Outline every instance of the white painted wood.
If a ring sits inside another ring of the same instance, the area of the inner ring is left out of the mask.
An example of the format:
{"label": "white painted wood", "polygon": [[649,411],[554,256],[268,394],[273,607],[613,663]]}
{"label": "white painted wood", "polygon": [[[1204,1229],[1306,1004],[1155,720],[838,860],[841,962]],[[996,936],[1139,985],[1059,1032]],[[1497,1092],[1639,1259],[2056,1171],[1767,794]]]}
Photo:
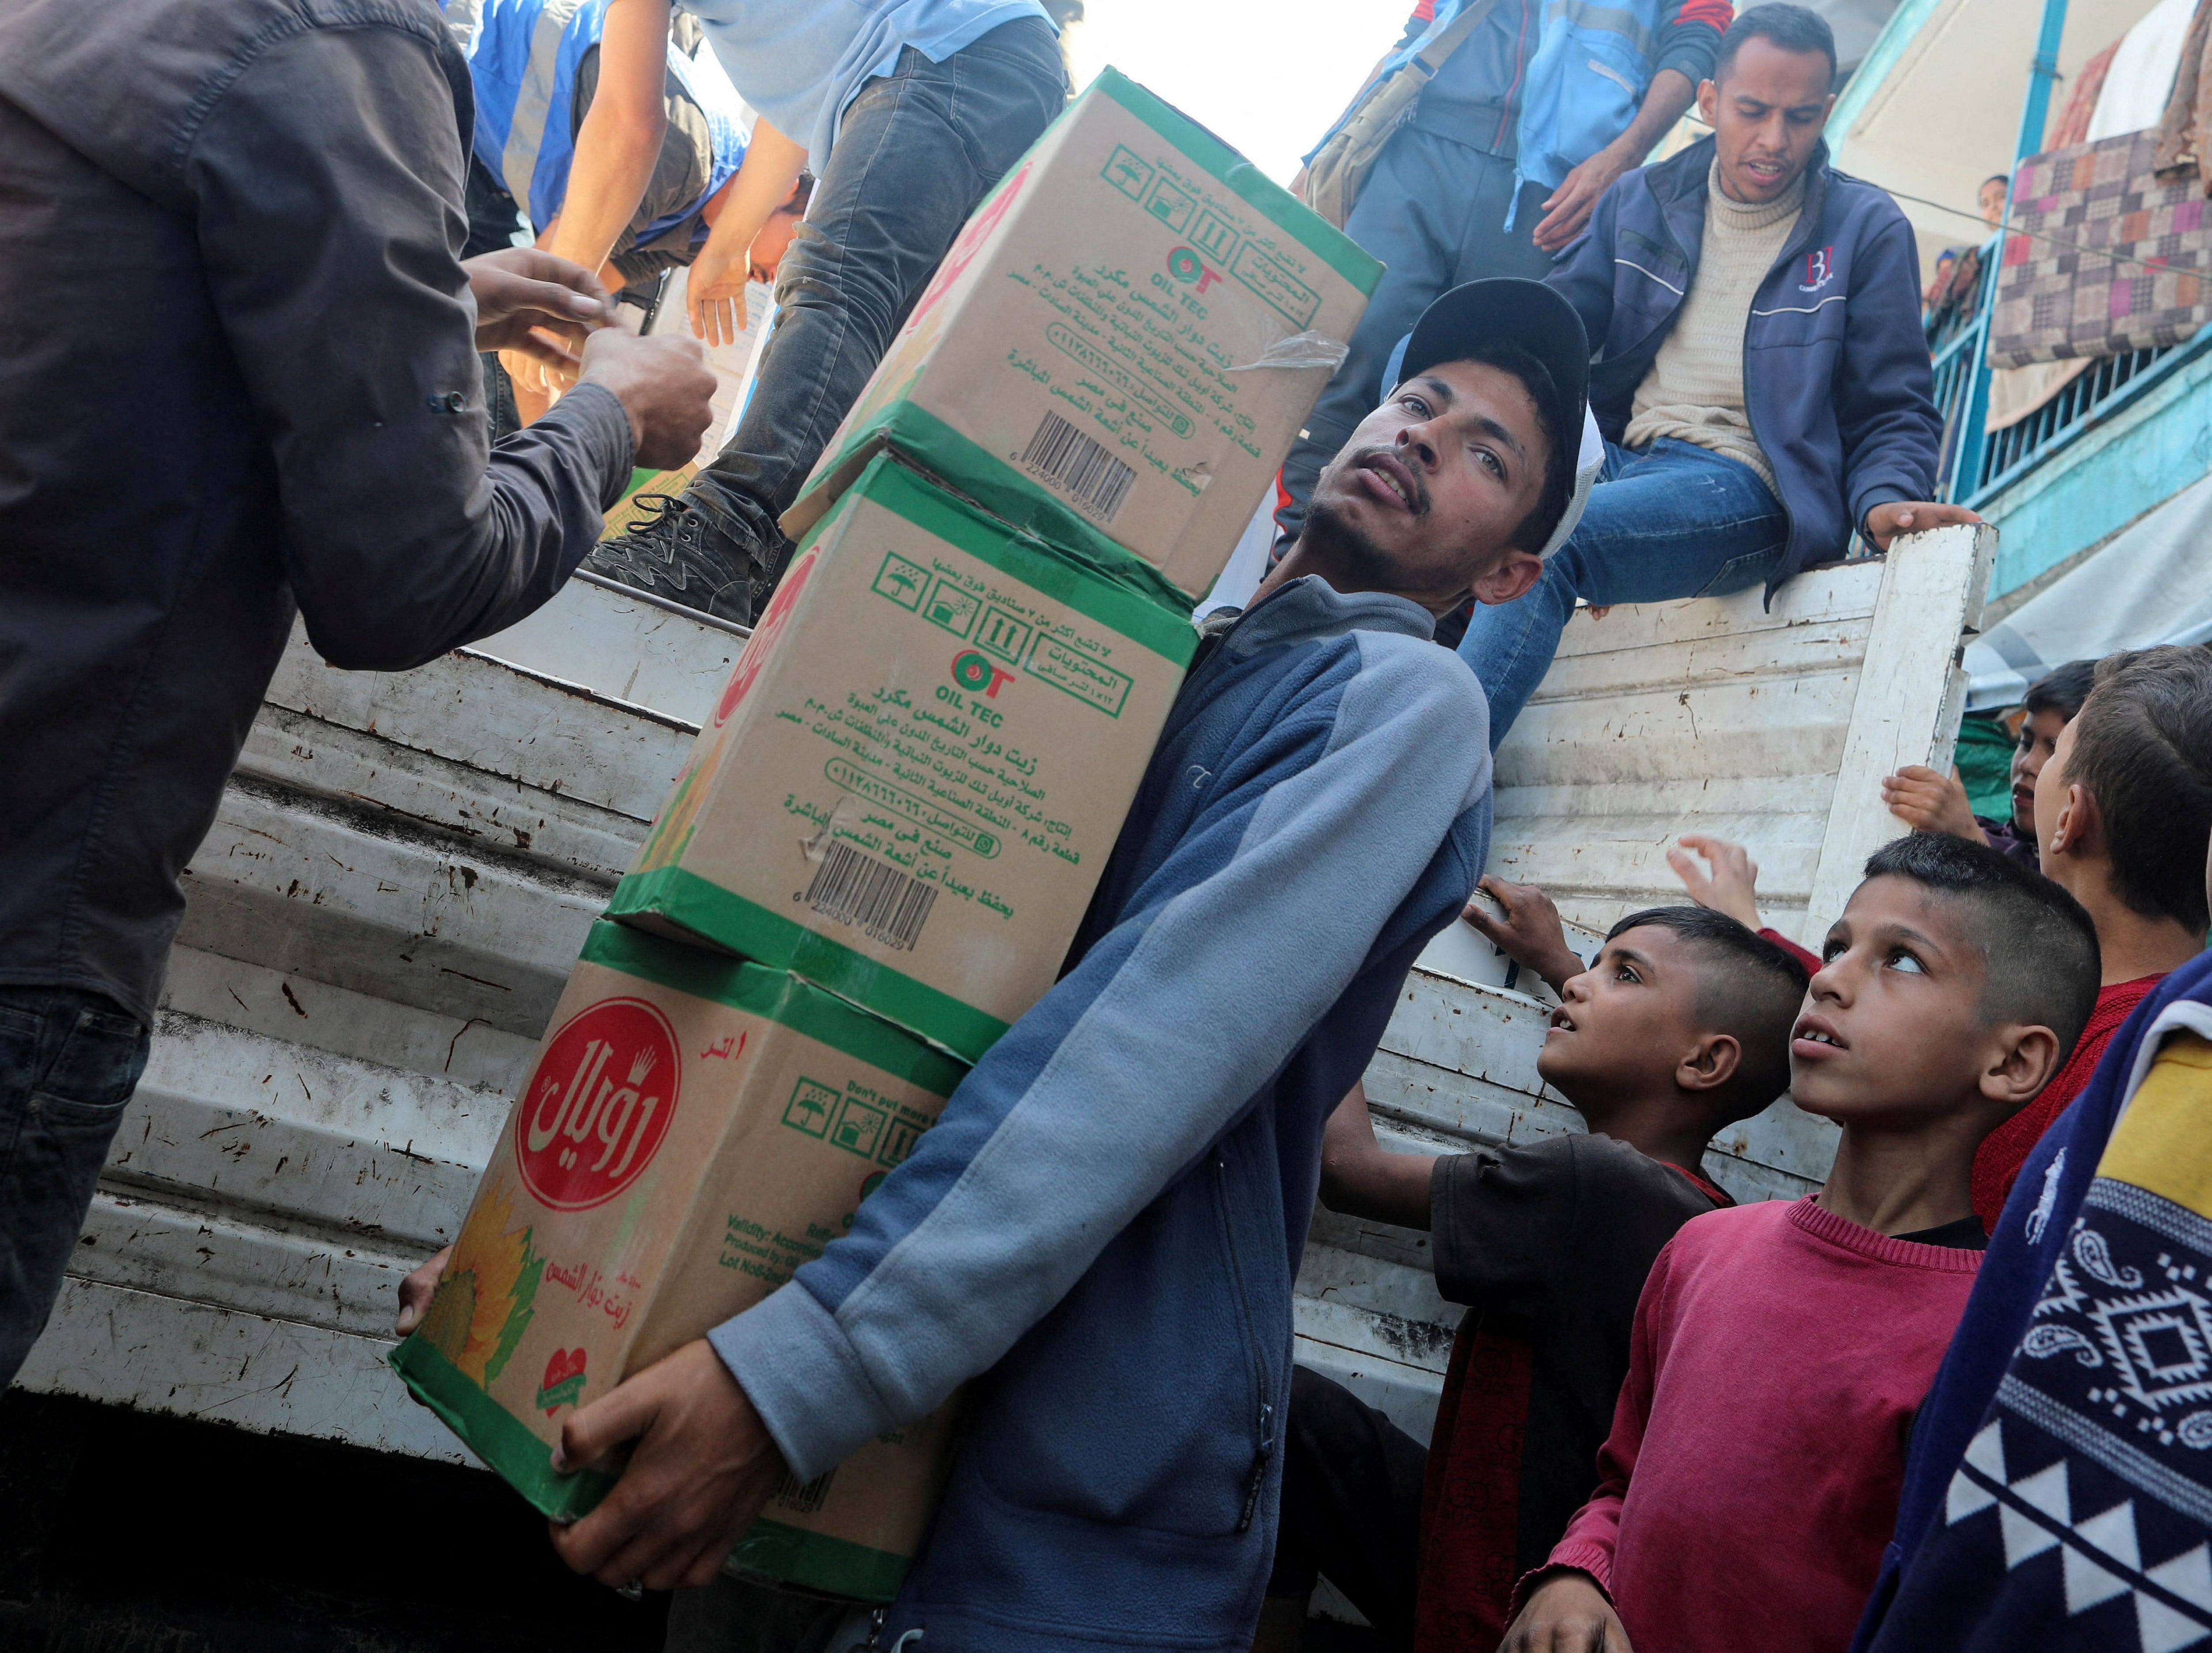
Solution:
{"label": "white painted wood", "polygon": [[1978,624],[1996,541],[1994,527],[1957,526],[1899,538],[1889,553],[1820,860],[1808,901],[1808,935],[1824,929],[1842,910],[1867,856],[1905,829],[1881,804],[1881,778],[1907,764],[1948,763],[1960,700],[1953,686],[1966,631]]}
{"label": "white painted wood", "polygon": [[21,1387],[215,1421],[263,1432],[297,1434],[449,1462],[473,1462],[456,1437],[427,1409],[414,1403],[385,1364],[390,1340],[236,1311],[217,1304],[70,1277],[46,1330],[17,1379]]}

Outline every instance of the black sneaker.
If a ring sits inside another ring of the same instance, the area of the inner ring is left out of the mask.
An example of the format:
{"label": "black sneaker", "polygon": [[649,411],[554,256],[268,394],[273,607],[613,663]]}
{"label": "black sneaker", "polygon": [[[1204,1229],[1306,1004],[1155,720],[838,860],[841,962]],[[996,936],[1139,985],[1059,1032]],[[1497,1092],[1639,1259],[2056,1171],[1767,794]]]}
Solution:
{"label": "black sneaker", "polygon": [[652,512],[615,537],[600,542],[585,559],[584,568],[602,577],[734,623],[750,625],[753,615],[752,586],[755,571],[746,550],[705,508],[683,495],[641,495],[635,501]]}

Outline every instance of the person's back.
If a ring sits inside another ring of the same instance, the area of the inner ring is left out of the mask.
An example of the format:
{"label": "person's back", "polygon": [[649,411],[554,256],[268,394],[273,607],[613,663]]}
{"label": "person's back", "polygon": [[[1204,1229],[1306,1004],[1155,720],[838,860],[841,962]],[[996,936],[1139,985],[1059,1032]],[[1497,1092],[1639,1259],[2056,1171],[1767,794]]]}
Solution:
{"label": "person's back", "polygon": [[[489,456],[468,275],[457,262],[465,68],[428,4],[357,10],[315,0],[124,0],[88,9],[64,0],[25,0],[0,17],[0,261],[9,272],[0,357],[0,744],[12,777],[0,807],[0,1000],[25,1044],[0,1066],[0,1126],[74,1024],[102,1076],[56,1124],[9,1137],[0,1214],[0,1383],[10,1376],[42,1321],[107,1139],[136,1079],[183,897],[178,878],[204,835],[298,610],[323,658],[343,668],[401,670],[514,622],[548,599],[588,549],[639,448],[638,363],[689,359],[652,340],[610,343],[593,353],[601,368],[628,361],[630,389],[587,382],[557,419]],[[571,315],[601,313],[598,300],[562,290]]]}

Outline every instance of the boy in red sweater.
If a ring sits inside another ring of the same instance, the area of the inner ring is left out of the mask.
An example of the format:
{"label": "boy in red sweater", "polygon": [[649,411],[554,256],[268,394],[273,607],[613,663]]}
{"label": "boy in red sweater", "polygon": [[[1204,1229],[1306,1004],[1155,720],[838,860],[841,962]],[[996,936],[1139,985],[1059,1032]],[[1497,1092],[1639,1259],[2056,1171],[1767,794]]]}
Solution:
{"label": "boy in red sweater", "polygon": [[1968,1191],[1973,1152],[1990,1129],[2033,1097],[2061,1066],[2094,1006],[2099,974],[2096,937],[2087,914],[2063,890],[1984,846],[1946,835],[1915,834],[1877,851],[1844,915],[1831,928],[1790,1046],[1795,1102],[1843,1127],[1833,1169],[1817,1195],[1715,1212],[1688,1222],[1659,1256],[1638,1306],[1629,1374],[1598,1466],[1601,1481],[1540,1573],[1527,1581],[1502,1653],[1839,1653],[1849,1644],[1894,1520],[1908,1431],[1964,1306],[1984,1243]]}

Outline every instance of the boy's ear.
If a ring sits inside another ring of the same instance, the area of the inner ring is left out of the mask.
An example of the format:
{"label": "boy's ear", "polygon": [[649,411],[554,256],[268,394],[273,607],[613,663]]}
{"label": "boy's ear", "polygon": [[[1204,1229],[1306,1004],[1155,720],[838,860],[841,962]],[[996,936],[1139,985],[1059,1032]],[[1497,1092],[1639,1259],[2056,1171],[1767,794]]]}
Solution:
{"label": "boy's ear", "polygon": [[1678,1064],[1673,1078],[1679,1088],[1690,1092],[1707,1092],[1725,1085],[1734,1079],[1741,1064],[1741,1052],[1739,1040],[1727,1033],[1710,1032],[1700,1035],[1693,1046]]}
{"label": "boy's ear", "polygon": [[2032,1101],[2057,1073],[2064,1057],[2053,1030],[2043,1025],[2014,1024],[2000,1030],[1995,1060],[1983,1069],[1978,1086],[1984,1097],[2014,1110]]}
{"label": "boy's ear", "polygon": [[2069,853],[2078,856],[2093,853],[2103,838],[2101,812],[2094,794],[2078,783],[2069,785],[2054,827],[2049,852],[2055,854]]}

